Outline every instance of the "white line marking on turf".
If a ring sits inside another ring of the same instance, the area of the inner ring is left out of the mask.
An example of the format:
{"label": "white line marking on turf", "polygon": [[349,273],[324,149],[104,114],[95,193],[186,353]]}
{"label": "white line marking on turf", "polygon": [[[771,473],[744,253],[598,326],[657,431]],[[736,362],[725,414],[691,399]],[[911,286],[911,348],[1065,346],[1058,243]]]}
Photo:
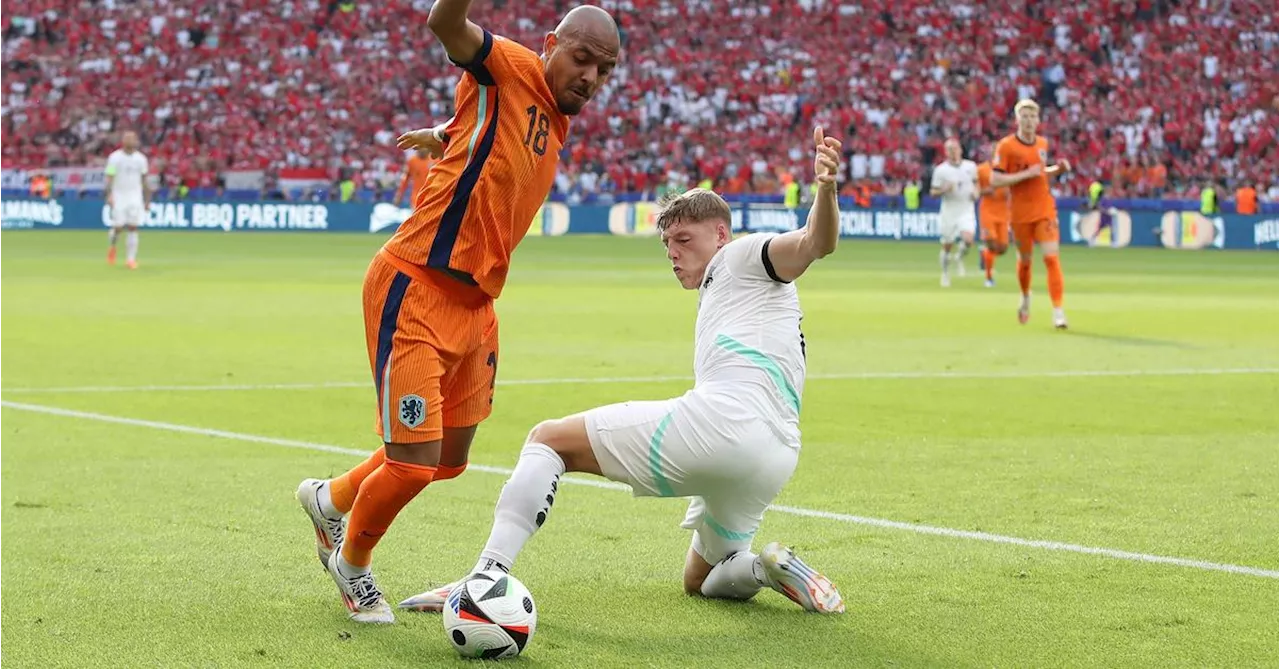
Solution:
{"label": "white line marking on turf", "polygon": [[[1054,541],[1034,540],[974,531],[961,530],[780,505],[770,505],[769,510],[779,513],[951,538],[966,539],[1033,548],[1101,556],[1121,560],[1143,562],[1280,579],[1280,571],[1260,568],[1078,545]],[[318,443],[286,439],[80,411],[47,406],[0,400],[0,406],[15,410],[153,429],[158,430],[361,457],[369,456],[368,451]],[[631,491],[628,486],[610,481],[565,477],[563,481],[574,484],[610,490]],[[471,463],[469,469],[494,474],[511,475],[512,469]]]}
{"label": "white line marking on turf", "polygon": [[[1249,367],[1245,368],[1186,368],[1135,370],[1096,370],[940,372],[928,371],[821,373],[806,376],[811,380],[939,379],[1007,379],[1178,376],[1201,376],[1275,374],[1280,372],[1278,368]],[[11,388],[0,389],[4,393],[41,394],[80,393],[175,392],[344,389],[373,387],[371,382],[337,382],[195,385],[84,386]],[[501,379],[496,382],[498,386],[618,384],[692,381],[694,377],[686,375],[665,376],[597,377],[570,378]]]}

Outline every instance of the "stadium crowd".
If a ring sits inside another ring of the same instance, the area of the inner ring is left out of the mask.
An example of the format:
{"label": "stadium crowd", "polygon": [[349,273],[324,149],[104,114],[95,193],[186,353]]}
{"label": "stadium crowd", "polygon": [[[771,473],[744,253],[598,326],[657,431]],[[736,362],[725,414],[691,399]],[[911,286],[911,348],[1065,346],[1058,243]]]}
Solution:
{"label": "stadium crowd", "polygon": [[[1254,0],[1083,0],[1079,2],[879,0],[858,3],[817,0],[617,0],[599,3],[615,12],[624,35],[623,61],[610,84],[574,124],[558,187],[576,193],[644,191],[666,181],[684,185],[708,179],[728,192],[776,193],[783,172],[807,173],[810,125],[821,122],[846,140],[848,189],[861,184],[889,193],[925,176],[947,135],[959,135],[971,156],[985,159],[990,142],[1011,131],[1010,113],[1017,98],[1034,97],[1045,107],[1042,131],[1078,168],[1058,186],[1078,195],[1095,179],[1108,181],[1110,195],[1191,196],[1209,179],[1231,189],[1247,183],[1274,197],[1277,180],[1277,16],[1273,6]],[[449,118],[457,70],[423,25],[430,0],[222,0],[3,0],[3,163],[6,168],[101,164],[124,128],[139,129],[147,153],[166,184],[212,185],[224,169],[349,168],[368,184],[390,188],[404,157],[393,147],[397,132]],[[534,48],[571,2],[476,2],[476,20]]]}

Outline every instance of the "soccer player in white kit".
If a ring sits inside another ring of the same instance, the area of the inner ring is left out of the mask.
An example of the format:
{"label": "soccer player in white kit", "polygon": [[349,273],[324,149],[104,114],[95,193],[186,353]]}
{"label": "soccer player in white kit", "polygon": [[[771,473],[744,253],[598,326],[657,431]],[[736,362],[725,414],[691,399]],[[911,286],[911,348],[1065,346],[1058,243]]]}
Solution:
{"label": "soccer player in white kit", "polygon": [[136,132],[126,131],[122,137],[121,148],[112,152],[107,160],[105,191],[106,203],[110,211],[111,223],[109,237],[108,263],[114,264],[116,260],[116,242],[122,230],[126,231],[127,265],[128,269],[136,269],[139,240],[138,228],[148,214],[151,196],[146,183],[148,164],[146,157],[138,150],[139,140]]}
{"label": "soccer player in white kit", "polygon": [[931,177],[930,194],[936,197],[941,196],[941,206],[939,214],[939,229],[942,246],[939,256],[942,274],[941,285],[947,288],[950,284],[950,267],[954,262],[959,276],[965,276],[963,259],[974,240],[977,224],[974,204],[979,194],[977,183],[977,167],[974,162],[963,158],[963,153],[959,140],[953,137],[947,139],[944,145],[946,160],[935,167]]}
{"label": "soccer player in white kit", "polygon": [[[842,613],[846,605],[832,583],[779,543],[770,543],[758,554],[751,552],[753,538],[766,509],[793,474],[800,448],[799,416],[806,366],[800,307],[794,283],[813,262],[835,251],[839,234],[836,187],[840,142],[818,128],[814,132],[817,193],[804,228],[783,234],[754,234],[732,239],[729,204],[710,190],[694,189],[665,201],[657,223],[676,277],[684,288],[700,290],[695,335],[695,388],[672,400],[623,402],[537,425],[529,434],[516,467],[499,497],[492,532],[473,572],[510,569],[524,544],[549,516],[565,472],[586,472],[630,485],[636,496],[691,497],[683,527],[694,531],[683,575],[684,591],[706,597],[745,600],[769,586],[811,612]],[[456,582],[402,601],[401,609],[440,611]]]}

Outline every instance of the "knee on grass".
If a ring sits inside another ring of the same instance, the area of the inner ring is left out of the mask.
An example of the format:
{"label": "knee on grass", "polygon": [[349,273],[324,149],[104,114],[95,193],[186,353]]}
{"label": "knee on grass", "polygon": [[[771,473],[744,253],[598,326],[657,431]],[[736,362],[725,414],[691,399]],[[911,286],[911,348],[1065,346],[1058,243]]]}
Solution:
{"label": "knee on grass", "polygon": [[686,595],[702,597],[702,587],[707,575],[690,573],[687,569],[683,575],[683,588]]}

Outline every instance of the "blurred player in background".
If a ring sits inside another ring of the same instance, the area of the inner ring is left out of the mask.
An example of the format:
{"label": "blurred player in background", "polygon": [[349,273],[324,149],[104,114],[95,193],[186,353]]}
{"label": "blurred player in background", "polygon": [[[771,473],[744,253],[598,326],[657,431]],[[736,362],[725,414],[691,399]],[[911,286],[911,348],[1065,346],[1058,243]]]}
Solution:
{"label": "blurred player in background", "polygon": [[994,287],[994,270],[996,258],[1005,254],[1009,243],[1010,189],[1006,187],[996,187],[992,185],[993,161],[996,154],[996,145],[992,144],[989,159],[978,165],[978,185],[981,197],[979,204],[979,218],[985,246],[982,252],[983,265],[985,272],[985,287]]}
{"label": "blurred player in background", "polygon": [[946,140],[944,147],[946,160],[935,167],[931,175],[930,196],[941,197],[941,205],[938,219],[940,239],[942,246],[939,256],[941,268],[941,286],[950,287],[950,268],[955,265],[958,276],[965,276],[963,260],[974,240],[977,224],[974,209],[974,202],[977,197],[977,169],[974,162],[963,158],[963,151],[958,139],[953,137]]}
{"label": "blurred player in background", "polygon": [[[420,144],[415,147],[413,154],[407,158],[401,180],[392,203],[399,207],[403,197],[408,192],[411,205],[416,206],[417,196],[425,184],[427,176],[432,168],[442,155],[443,143],[443,137],[433,137],[434,142]],[[403,140],[397,146],[405,149]]]}
{"label": "blurred player in background", "polygon": [[[561,478],[566,472],[584,472],[628,484],[637,496],[692,498],[682,527],[694,530],[683,576],[684,591],[710,598],[748,600],[767,586],[812,612],[842,613],[844,600],[830,581],[799,559],[792,550],[774,542],[754,554],[751,545],[767,508],[788,481],[797,465],[800,447],[799,415],[806,370],[805,342],[800,326],[802,312],[794,282],[815,262],[835,251],[840,234],[836,184],[841,142],[814,129],[816,194],[804,228],[781,234],[758,233],[732,238],[730,206],[716,193],[700,188],[666,198],[656,223],[674,273],[683,288],[699,291],[694,363],[695,388],[675,399],[612,404],[537,425],[529,434],[518,462],[497,501],[493,529],[472,573],[495,569],[509,572],[521,549],[550,515]],[[402,601],[402,608],[439,612],[456,582]]]}
{"label": "blurred player in background", "polygon": [[1011,225],[1018,252],[1018,278],[1022,294],[1018,314],[1019,323],[1026,324],[1030,316],[1031,265],[1033,244],[1038,245],[1047,271],[1047,283],[1053,307],[1053,324],[1056,329],[1067,329],[1067,321],[1063,307],[1064,281],[1059,256],[1059,233],[1056,203],[1050,191],[1049,178],[1071,170],[1070,163],[1065,159],[1054,165],[1049,164],[1047,140],[1037,134],[1040,118],[1040,108],[1036,102],[1025,98],[1015,105],[1016,132],[998,142],[993,165],[992,187],[1009,186],[1011,193]]}
{"label": "blurred player in background", "polygon": [[116,243],[122,231],[127,231],[126,242],[126,264],[129,269],[136,269],[139,243],[139,227],[148,213],[151,195],[146,183],[148,168],[147,158],[139,151],[139,139],[135,132],[127,131],[122,134],[121,147],[110,154],[105,170],[105,196],[111,219],[107,260],[108,264],[115,264],[117,253]]}
{"label": "blurred player in background", "polygon": [[577,115],[611,75],[621,47],[613,17],[599,7],[575,7],[544,40],[542,56],[512,41],[492,34],[468,20],[469,0],[435,0],[427,22],[453,62],[465,71],[455,93],[456,116],[444,126],[408,134],[401,142],[417,147],[445,141],[444,154],[416,199],[414,211],[372,261],[365,278],[363,296],[367,346],[377,394],[376,429],[385,444],[366,461],[332,480],[306,479],[296,493],[315,530],[317,554],[336,584],[353,621],[390,624],[395,618],[370,571],[373,550],[400,510],[431,482],[454,478],[464,471],[477,425],[490,415],[498,361],[498,325],[493,303],[505,284],[511,256],[552,187],[571,117]]}

